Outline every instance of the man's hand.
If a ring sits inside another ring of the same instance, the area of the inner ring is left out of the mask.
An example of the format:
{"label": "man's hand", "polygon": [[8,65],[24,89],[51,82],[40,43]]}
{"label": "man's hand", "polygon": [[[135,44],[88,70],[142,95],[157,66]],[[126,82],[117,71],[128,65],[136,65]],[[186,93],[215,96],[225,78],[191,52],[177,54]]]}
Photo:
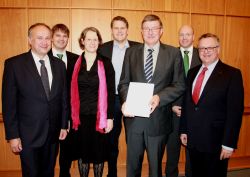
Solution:
{"label": "man's hand", "polygon": [[60,131],[59,140],[64,140],[66,137],[68,132],[67,129],[61,129]]}
{"label": "man's hand", "polygon": [[153,96],[150,102],[151,109],[150,114],[154,111],[157,106],[159,106],[160,101],[160,97],[157,95],[153,95]]}
{"label": "man's hand", "polygon": [[187,134],[181,134],[180,137],[181,141],[184,146],[187,146]]}
{"label": "man's hand", "polygon": [[125,110],[126,103],[125,101],[122,105],[121,110],[124,116],[127,117],[134,117],[136,116],[126,113]]}
{"label": "man's hand", "polygon": [[183,109],[179,106],[174,106],[173,105],[172,110],[176,115],[178,117],[182,116],[181,115],[181,109]]}
{"label": "man's hand", "polygon": [[105,129],[105,133],[109,133],[113,128],[113,119],[107,119],[107,127]]}
{"label": "man's hand", "polygon": [[222,160],[228,158],[228,159],[232,156],[233,152],[234,151],[227,150],[223,148],[222,148],[220,156],[220,160]]}
{"label": "man's hand", "polygon": [[12,152],[16,154],[22,151],[22,147],[21,140],[20,138],[17,138],[9,140],[11,151],[12,149]]}

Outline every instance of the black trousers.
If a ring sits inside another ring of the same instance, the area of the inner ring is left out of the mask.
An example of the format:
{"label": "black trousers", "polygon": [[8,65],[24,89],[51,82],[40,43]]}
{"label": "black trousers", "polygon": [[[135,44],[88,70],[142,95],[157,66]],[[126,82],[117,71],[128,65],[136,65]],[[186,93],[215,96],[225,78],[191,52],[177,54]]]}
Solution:
{"label": "black trousers", "polygon": [[119,143],[119,137],[121,132],[122,126],[122,115],[120,102],[119,97],[120,96],[116,95],[115,100],[114,118],[114,122],[112,131],[108,134],[109,143],[110,147],[109,150],[110,150],[108,158],[108,177],[117,177],[117,162],[119,151],[119,147],[118,149]]}
{"label": "black trousers", "polygon": [[49,140],[48,139],[42,147],[36,147],[34,148],[29,146],[23,145],[23,149],[20,153],[21,164],[22,170],[22,176],[25,177],[54,177],[54,170],[59,147],[57,143],[53,143]]}
{"label": "black trousers", "polygon": [[[73,160],[78,160],[80,156],[79,155],[78,142],[79,144],[78,134],[76,134],[79,132],[72,129],[71,129],[68,134],[65,140],[60,141],[60,149],[59,160],[60,170],[59,177],[71,177],[70,172],[71,165]],[[72,121],[71,124],[72,126]]]}
{"label": "black trousers", "polygon": [[190,155],[190,160],[191,164],[192,172],[193,177],[225,177],[227,176],[228,160],[229,159],[220,160],[220,151],[218,152],[213,153],[201,152],[193,148],[194,149],[189,149]]}
{"label": "black trousers", "polygon": [[[167,158],[165,170],[166,177],[178,177],[179,171],[178,166],[180,154],[181,147],[181,143],[180,138],[179,131],[180,117],[177,117],[175,113],[173,113],[173,130],[171,134],[169,135],[166,148],[167,156]],[[185,176],[188,177],[192,177],[192,173],[191,171],[189,153],[187,147],[186,150],[186,155],[185,172]]]}

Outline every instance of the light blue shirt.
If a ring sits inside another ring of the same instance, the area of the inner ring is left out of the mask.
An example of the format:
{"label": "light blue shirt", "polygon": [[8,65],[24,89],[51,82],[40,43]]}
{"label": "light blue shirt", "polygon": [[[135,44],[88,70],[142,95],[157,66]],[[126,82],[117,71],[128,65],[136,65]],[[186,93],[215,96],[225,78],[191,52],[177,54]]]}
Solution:
{"label": "light blue shirt", "polygon": [[129,46],[128,40],[127,42],[126,40],[125,46],[122,48],[120,48],[118,42],[114,41],[113,46],[112,58],[112,62],[115,72],[115,82],[116,90],[116,94],[118,94],[117,88],[119,83],[122,70],[122,67],[123,63],[126,50]]}

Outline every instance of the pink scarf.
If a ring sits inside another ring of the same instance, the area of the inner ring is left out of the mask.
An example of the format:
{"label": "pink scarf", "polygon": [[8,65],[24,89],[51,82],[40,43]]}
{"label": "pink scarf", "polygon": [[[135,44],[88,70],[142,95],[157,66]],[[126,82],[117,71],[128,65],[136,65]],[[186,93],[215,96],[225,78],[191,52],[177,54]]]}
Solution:
{"label": "pink scarf", "polygon": [[[101,133],[105,133],[104,128],[106,128],[107,124],[107,94],[108,96],[107,91],[106,78],[104,65],[102,61],[98,60],[98,72],[99,82],[98,97],[97,110],[96,131],[100,132]],[[75,65],[72,77],[71,86],[71,113],[73,124],[73,129],[77,130],[79,125],[80,125],[80,120],[79,116],[80,112],[80,102],[78,86],[78,75],[82,61],[82,57],[80,56],[77,61]]]}

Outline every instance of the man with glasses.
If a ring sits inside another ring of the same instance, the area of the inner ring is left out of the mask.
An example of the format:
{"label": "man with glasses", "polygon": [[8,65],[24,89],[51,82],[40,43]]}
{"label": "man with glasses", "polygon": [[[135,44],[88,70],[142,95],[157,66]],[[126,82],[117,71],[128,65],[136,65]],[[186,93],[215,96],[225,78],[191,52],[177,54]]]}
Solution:
{"label": "man with glasses", "polygon": [[228,160],[236,148],[239,134],[244,106],[244,93],[242,77],[240,70],[225,64],[219,59],[220,47],[219,39],[216,35],[209,33],[200,36],[198,46],[199,54],[202,64],[190,70],[187,77],[187,88],[182,113],[180,125],[181,141],[189,149],[192,174],[193,177],[226,177],[227,175]]}
{"label": "man with glasses", "polygon": [[117,177],[117,162],[119,151],[118,144],[119,146],[119,137],[121,132],[122,126],[122,115],[120,101],[118,94],[117,88],[119,83],[122,67],[123,62],[126,49],[134,45],[139,44],[139,43],[132,41],[131,41],[127,39],[128,33],[128,29],[129,25],[127,19],[121,16],[117,16],[112,19],[111,24],[111,31],[113,39],[112,41],[109,41],[100,46],[100,53],[111,60],[114,67],[115,73],[116,95],[115,100],[114,119],[114,123],[112,131],[108,134],[110,148],[110,152],[108,160],[108,173],[107,177]]}
{"label": "man with glasses", "polygon": [[[179,135],[179,127],[181,112],[183,96],[178,99],[172,104],[173,118],[173,131],[169,136],[167,143],[167,159],[165,171],[166,173],[166,177],[178,177],[179,170],[178,169],[178,165],[181,147],[181,143]],[[183,25],[179,30],[179,41],[180,49],[182,56],[184,67],[185,75],[187,75],[188,70],[200,64],[201,62],[199,58],[198,49],[193,46],[194,38],[194,31],[192,27],[188,25]],[[186,154],[185,175],[187,177],[191,177],[191,170],[188,150],[186,150]]]}
{"label": "man with glasses", "polygon": [[[185,82],[183,65],[179,49],[168,45],[162,44],[160,41],[163,31],[163,26],[159,17],[155,15],[151,14],[145,16],[141,25],[144,44],[140,44],[126,50],[121,77],[118,89],[121,99],[123,116],[125,116],[125,123],[127,146],[127,177],[137,177],[141,176],[141,171],[144,153],[145,149],[147,154],[149,166],[149,177],[162,177],[162,160],[168,135],[172,131],[171,112],[171,103],[180,96],[181,96],[185,89]],[[150,118],[145,118],[128,114],[125,112],[126,100],[129,84],[131,82],[135,82],[150,83],[154,84],[154,92],[150,102],[151,110]]]}

